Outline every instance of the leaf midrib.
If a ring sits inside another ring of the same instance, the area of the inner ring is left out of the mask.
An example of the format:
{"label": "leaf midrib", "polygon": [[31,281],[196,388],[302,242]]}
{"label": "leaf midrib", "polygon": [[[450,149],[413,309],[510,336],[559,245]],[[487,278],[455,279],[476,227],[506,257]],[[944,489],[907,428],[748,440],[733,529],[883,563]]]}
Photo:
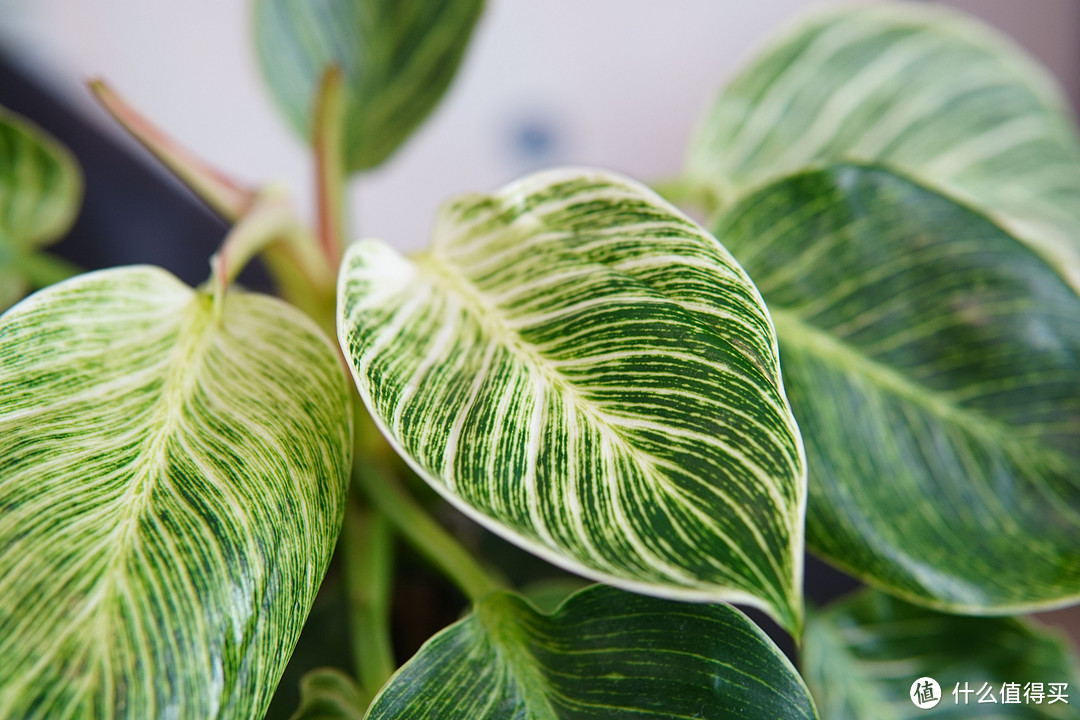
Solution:
{"label": "leaf midrib", "polygon": [[[629,455],[656,484],[663,487],[666,492],[684,502],[683,496],[658,467],[659,460],[639,448],[612,423],[602,409],[581,396],[571,381],[552,369],[538,350],[502,321],[500,310],[475,291],[468,279],[456,272],[450,260],[430,251],[413,257],[416,266],[436,284],[444,286],[451,293],[463,299],[465,305],[486,331],[512,353],[521,362],[542,377],[552,387],[569,397],[575,406],[601,429],[602,433],[616,441],[621,449]],[[729,542],[732,551],[739,554],[744,562],[755,568],[760,584],[761,597],[782,614],[788,603],[787,593],[790,589],[781,585],[772,586],[763,568],[734,544]],[[781,583],[786,579],[783,566],[772,566]],[[767,545],[759,535],[758,541],[762,548]],[[694,587],[689,582],[683,581],[685,587]],[[747,526],[757,528],[748,519]]]}
{"label": "leaf midrib", "polygon": [[[193,380],[207,350],[212,333],[207,331],[213,320],[211,298],[201,293],[193,294],[179,322],[175,345],[167,361],[167,370],[159,395],[155,400],[150,422],[152,430],[142,442],[136,454],[142,460],[118,504],[122,509],[109,545],[110,560],[99,581],[101,587],[93,614],[110,605],[123,570],[124,561],[131,553],[140,519],[150,502],[155,484],[167,462],[168,443],[177,426],[177,421],[193,388]],[[109,622],[97,622],[98,634],[108,638]],[[98,648],[108,647],[107,641],[93,645]]]}
{"label": "leaf midrib", "polygon": [[530,650],[522,616],[513,597],[505,594],[490,597],[477,607],[476,613],[481,629],[485,632],[495,654],[503,663],[530,714],[530,720],[559,720],[558,714],[552,706],[548,684],[544,676],[539,662]]}
{"label": "leaf midrib", "polygon": [[452,263],[445,258],[424,254],[416,258],[417,266],[436,282],[448,288],[451,293],[463,299],[471,314],[479,320],[485,331],[503,346],[509,349],[514,357],[544,379],[550,386],[572,399],[574,404],[606,433],[618,439],[622,448],[651,471],[655,469],[653,459],[630,442],[616,426],[611,423],[603,409],[581,396],[572,381],[554,370],[539,351],[501,320],[501,311],[476,292],[470,282],[452,269]]}

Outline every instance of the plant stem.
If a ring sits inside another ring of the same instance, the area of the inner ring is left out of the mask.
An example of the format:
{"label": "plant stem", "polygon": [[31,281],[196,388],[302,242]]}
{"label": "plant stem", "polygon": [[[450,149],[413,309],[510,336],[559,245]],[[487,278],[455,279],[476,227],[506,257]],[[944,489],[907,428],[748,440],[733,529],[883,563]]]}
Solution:
{"label": "plant stem", "polygon": [[389,523],[382,513],[370,508],[361,508],[353,499],[347,507],[343,536],[345,571],[353,654],[361,687],[370,696],[376,695],[396,669],[390,633],[393,562],[393,534]]}
{"label": "plant stem", "polygon": [[299,301],[329,293],[334,284],[333,272],[314,246],[307,231],[297,219],[284,189],[271,184],[260,191],[250,207],[232,228],[211,260],[212,273],[211,284],[215,298],[221,298],[227,288],[255,255],[275,244],[285,248],[295,265],[293,272],[302,273],[306,280],[306,287],[298,288]]}
{"label": "plant stem", "polygon": [[354,463],[354,479],[374,504],[392,522],[403,537],[453,581],[471,601],[476,602],[495,592],[503,589],[456,539],[438,524],[415,500],[402,489],[392,471],[388,472],[387,463],[381,458],[368,456],[366,464],[359,457]]}
{"label": "plant stem", "polygon": [[338,268],[344,250],[346,233],[344,148],[343,143],[344,121],[344,97],[342,72],[338,66],[332,65],[325,70],[321,78],[314,117],[314,143],[316,195],[318,210],[318,233],[324,254],[332,267]]}
{"label": "plant stem", "polygon": [[102,106],[137,140],[153,154],[198,196],[227,221],[235,222],[246,213],[255,199],[256,192],[242,186],[188,151],[137,111],[101,79],[93,79],[88,84],[90,89]]}

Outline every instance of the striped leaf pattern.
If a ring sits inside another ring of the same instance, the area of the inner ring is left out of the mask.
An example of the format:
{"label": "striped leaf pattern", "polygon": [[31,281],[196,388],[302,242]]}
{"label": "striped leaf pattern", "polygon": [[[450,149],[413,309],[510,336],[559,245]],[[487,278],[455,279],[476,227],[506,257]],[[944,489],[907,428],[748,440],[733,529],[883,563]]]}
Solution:
{"label": "striped leaf pattern", "polygon": [[398,672],[373,703],[367,720],[440,718],[444,720],[590,720],[632,718],[702,718],[714,720],[807,720],[818,718],[808,692],[788,660],[760,629],[735,609],[724,605],[684,604],[627,593],[610,587],[594,586],[574,595],[553,615],[542,615],[515,595],[497,594],[482,602],[471,615],[435,636]]}
{"label": "striped leaf pattern", "polygon": [[785,179],[737,203],[719,221],[716,232],[756,281],[771,310],[779,338],[786,390],[806,442],[809,474],[808,545],[846,570],[903,598],[956,612],[997,614],[1076,602],[1080,593],[1080,300],[1058,273],[1027,246],[978,213],[909,180],[878,168],[842,166]]}
{"label": "striped leaf pattern", "polygon": [[341,520],[351,449],[350,390],[335,349],[304,314],[270,297],[231,291],[220,305],[156,267],[130,267],[87,274],[38,292],[0,318],[0,717],[27,719],[261,718],[295,642],[330,557]]}
{"label": "striped leaf pattern", "polygon": [[35,259],[36,251],[57,239],[67,232],[77,213],[82,193],[82,179],[77,163],[69,151],[49,135],[26,120],[0,108],[0,310],[5,309],[22,297],[41,273],[34,269],[42,262]]}
{"label": "striped leaf pattern", "polygon": [[255,0],[254,24],[256,48],[266,83],[289,123],[305,137],[310,137],[311,120],[320,75],[331,63],[342,68],[346,75],[345,151],[347,168],[355,172],[378,165],[388,158],[433,110],[450,85],[483,8],[483,0]]}
{"label": "striped leaf pattern", "polygon": [[923,3],[878,3],[815,14],[770,45],[729,84],[701,124],[688,156],[688,174],[725,202],[771,180],[814,165],[851,160],[886,164],[957,198],[980,207],[1066,272],[1075,288],[1080,288],[1080,145],[1066,101],[1047,73],[1005,38],[972,19]]}
{"label": "striped leaf pattern", "polygon": [[468,196],[445,207],[437,223],[433,247],[411,261],[378,241],[359,242],[346,254],[339,285],[339,338],[368,409],[400,453],[445,497],[489,528],[553,562],[589,577],[641,592],[683,599],[741,601],[763,607],[790,629],[800,626],[805,479],[801,443],[780,384],[773,327],[755,287],[716,239],[640,185],[596,170],[553,170],[527,177],[490,196]]}
{"label": "striped leaf pattern", "polygon": [[[929,717],[959,720],[978,718],[1041,720],[1076,718],[1076,688],[1080,687],[1080,665],[1064,639],[1048,629],[1019,619],[958,617],[915,606],[871,589],[818,613],[809,613],[802,657],[802,670],[823,716],[835,720],[904,720]],[[941,687],[940,703],[931,710],[919,709],[910,698],[911,685],[922,677],[933,677]],[[1068,702],[1050,702],[1049,684],[1067,683]],[[979,702],[982,684],[990,685],[992,701]],[[1028,683],[1038,683],[1044,696],[1033,695]]]}

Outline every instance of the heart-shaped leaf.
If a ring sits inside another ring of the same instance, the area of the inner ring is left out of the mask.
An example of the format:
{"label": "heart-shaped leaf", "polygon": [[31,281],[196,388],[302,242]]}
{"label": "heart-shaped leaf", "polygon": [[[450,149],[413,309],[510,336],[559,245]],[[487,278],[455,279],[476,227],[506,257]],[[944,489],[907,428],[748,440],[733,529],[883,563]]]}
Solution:
{"label": "heart-shaped leaf", "polygon": [[800,626],[804,476],[801,442],[781,388],[773,329],[757,291],[728,253],[714,238],[642,186],[598,171],[561,170],[532,175],[490,196],[469,196],[447,206],[438,221],[432,248],[412,262],[378,241],[353,245],[343,264],[339,290],[339,337],[362,396],[386,435],[418,472],[455,505],[496,532],[551,561],[587,576],[641,592],[684,599],[740,601],[764,607],[791,630]]}
{"label": "heart-shaped leaf", "polygon": [[[927,717],[960,719],[984,717],[1041,720],[1075,718],[1080,675],[1076,657],[1058,635],[1036,625],[1011,618],[979,618],[955,616],[915,606],[871,589],[808,617],[801,667],[823,716],[835,720],[903,720]],[[934,680],[940,688],[921,700],[939,702],[931,709],[921,709],[912,701],[912,685],[926,676]]]}
{"label": "heart-shaped leaf", "polygon": [[61,237],[68,229],[76,216],[82,193],[82,181],[78,165],[70,152],[53,138],[26,120],[0,109],[0,310],[5,309],[24,295],[40,273],[35,270],[42,263],[35,258],[36,251]]}
{"label": "heart-shaped leaf", "polygon": [[885,164],[964,201],[977,205],[1066,271],[1075,288],[1080,286],[1080,146],[1067,102],[1050,77],[1011,42],[989,28],[955,12],[921,3],[877,3],[814,14],[768,47],[729,84],[702,123],[688,155],[688,172],[696,185],[707,187],[723,202],[734,200],[746,190],[810,166],[850,160]]}
{"label": "heart-shaped leaf", "polygon": [[747,618],[729,606],[679,603],[622,592],[611,587],[593,586],[573,596],[554,615],[542,615],[514,594],[496,594],[481,602],[472,614],[432,638],[396,675],[376,698],[367,716],[369,720],[388,720],[424,717],[469,720],[543,720],[619,718],[709,718],[717,720],[805,720],[818,717],[807,689],[782,652]]}
{"label": "heart-shaped leaf", "polygon": [[450,85],[483,8],[482,0],[256,0],[254,17],[256,46],[263,74],[274,97],[290,124],[304,136],[310,138],[313,109],[321,74],[330,65],[340,66],[346,75],[344,140],[347,169],[357,171],[379,165],[391,155],[430,113]]}
{"label": "heart-shaped leaf", "polygon": [[785,179],[741,201],[720,218],[716,232],[756,281],[770,308],[779,336],[786,389],[806,441],[810,495],[806,533],[811,547],[866,581],[913,601],[965,613],[1004,613],[1075,602],[1080,596],[1080,297],[1033,251],[979,213],[884,169],[843,166]]}
{"label": "heart-shaped leaf", "polygon": [[133,267],[86,274],[36,293],[0,319],[0,718],[260,718],[299,633],[330,556],[340,524],[351,452],[349,387],[335,350],[306,315],[274,298],[232,291],[216,302],[157,268]]}

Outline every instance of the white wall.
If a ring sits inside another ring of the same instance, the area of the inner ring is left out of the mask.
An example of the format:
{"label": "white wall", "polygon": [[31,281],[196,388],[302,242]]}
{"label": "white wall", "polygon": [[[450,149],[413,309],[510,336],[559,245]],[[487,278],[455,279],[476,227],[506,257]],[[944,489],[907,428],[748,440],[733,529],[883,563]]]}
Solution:
{"label": "white wall", "polygon": [[[407,250],[424,247],[437,204],[456,193],[491,190],[536,165],[575,163],[612,167],[647,181],[675,174],[692,124],[716,90],[765,37],[816,0],[492,0],[454,88],[430,120],[390,162],[352,187],[355,234],[378,235]],[[243,178],[256,182],[284,178],[295,187],[303,211],[311,211],[307,154],[278,118],[257,74],[248,23],[252,0],[0,0],[0,39],[21,58],[46,72],[64,92],[94,111],[80,81],[101,74],[130,100],[194,150]],[[981,14],[1015,36],[1062,77],[1080,99],[1080,2],[1074,0],[942,0]],[[548,152],[532,157],[522,151],[519,136],[533,126],[551,140]]]}
{"label": "white wall", "polygon": [[[571,163],[607,166],[648,181],[676,173],[692,123],[719,86],[762,39],[811,0],[662,0],[492,0],[455,85],[430,122],[386,165],[353,186],[356,232],[380,236],[407,250],[426,246],[432,216],[441,200],[462,192],[491,190],[536,165]],[[310,208],[308,162],[304,151],[276,115],[255,68],[248,23],[251,2],[212,0],[1,0],[0,31],[22,59],[46,67],[63,91],[90,106],[80,80],[93,75],[105,76],[128,99],[194,150],[249,181],[285,178],[296,188],[304,209]],[[534,125],[552,140],[548,153],[532,158],[520,150],[519,136]]]}

